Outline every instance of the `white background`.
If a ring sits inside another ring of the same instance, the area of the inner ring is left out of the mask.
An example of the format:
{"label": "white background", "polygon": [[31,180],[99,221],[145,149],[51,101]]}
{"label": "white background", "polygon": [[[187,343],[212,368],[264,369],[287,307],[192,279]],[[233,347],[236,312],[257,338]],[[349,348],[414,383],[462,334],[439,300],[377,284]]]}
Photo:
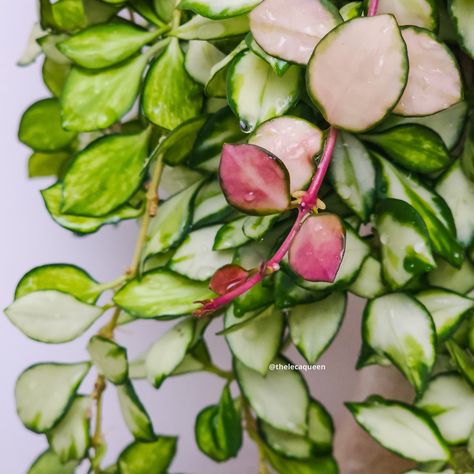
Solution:
{"label": "white background", "polygon": [[[16,283],[26,271],[37,265],[56,262],[75,263],[88,271],[96,278],[103,281],[112,280],[123,272],[130,260],[136,235],[136,227],[133,222],[123,223],[118,228],[108,227],[89,237],[79,239],[54,223],[45,210],[39,191],[50,184],[49,180],[27,180],[26,164],[29,151],[16,140],[17,126],[22,113],[31,103],[48,95],[40,79],[40,61],[27,69],[14,66],[23,49],[31,26],[36,17],[35,0],[0,1],[2,18],[0,67],[1,79],[1,142],[0,201],[2,221],[0,240],[0,307],[5,308],[11,301]],[[137,382],[137,388],[154,421],[157,433],[179,434],[178,453],[171,471],[192,474],[255,474],[257,458],[253,445],[247,440],[237,460],[221,465],[215,464],[199,452],[195,444],[193,430],[195,417],[202,408],[217,401],[223,382],[214,375],[200,374],[179,377],[169,380],[157,391],[144,382]],[[16,376],[27,366],[40,361],[78,361],[86,358],[84,347],[96,327],[80,339],[65,345],[43,345],[27,339],[0,314],[0,474],[20,474],[25,472],[31,462],[46,446],[44,437],[25,430],[16,415],[13,393]],[[359,344],[359,308],[352,308],[336,341],[321,361],[327,365],[327,372],[309,373],[308,378],[313,395],[326,404],[338,422],[346,414],[341,402],[352,395],[355,378],[353,367]],[[122,422],[113,388],[106,390],[105,433],[109,446],[108,462],[132,439]],[[118,341],[128,347],[131,358],[144,350],[169,324],[146,320],[118,330]],[[212,337],[211,349],[216,365],[229,367],[228,351],[221,338]],[[92,390],[93,378],[91,374],[80,389],[87,394]],[[218,321],[208,332],[214,333],[221,327]]]}

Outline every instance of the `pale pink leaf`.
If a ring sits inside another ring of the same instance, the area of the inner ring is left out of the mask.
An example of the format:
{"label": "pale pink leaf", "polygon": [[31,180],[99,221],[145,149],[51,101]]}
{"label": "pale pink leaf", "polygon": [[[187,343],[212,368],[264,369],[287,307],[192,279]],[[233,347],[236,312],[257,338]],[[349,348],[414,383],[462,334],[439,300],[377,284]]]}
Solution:
{"label": "pale pink leaf", "polygon": [[303,119],[295,117],[286,116],[276,118],[268,121],[259,126],[255,132],[250,138],[249,143],[257,145],[269,151],[280,159],[284,164],[288,170],[290,177],[290,191],[292,192],[304,189],[309,182],[315,170],[314,156],[320,152],[322,147],[323,137],[322,130]]}
{"label": "pale pink leaf", "polygon": [[289,252],[289,263],[293,271],[306,280],[310,281],[333,282],[341,263],[344,254],[345,244],[345,232],[344,227],[341,221],[336,215],[330,214],[323,214],[310,217],[306,219],[291,245]]}
{"label": "pale pink leaf", "polygon": [[317,43],[330,31],[343,21],[336,7],[326,0],[292,0],[291,6],[287,0],[265,0],[250,13],[250,29],[255,40],[268,54],[285,60],[306,65]]}
{"label": "pale pink leaf", "polygon": [[436,36],[430,32],[419,28],[409,27],[402,29],[402,36],[407,46],[409,62],[409,68],[408,81],[404,92],[393,112],[402,115],[414,116],[421,115],[430,115],[445,109],[459,102],[462,98],[462,83],[457,63],[453,54],[446,45],[437,40]]}

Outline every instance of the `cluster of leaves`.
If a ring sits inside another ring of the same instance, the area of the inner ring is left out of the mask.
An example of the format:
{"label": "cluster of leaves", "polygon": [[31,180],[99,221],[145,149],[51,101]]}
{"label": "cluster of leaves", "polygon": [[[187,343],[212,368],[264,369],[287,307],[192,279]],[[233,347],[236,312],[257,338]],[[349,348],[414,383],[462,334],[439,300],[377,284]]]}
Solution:
{"label": "cluster of leaves", "polygon": [[[75,339],[111,309],[113,318],[87,343],[90,361],[75,363],[39,363],[22,372],[15,387],[18,414],[27,428],[46,435],[50,447],[33,463],[29,474],[72,473],[84,461],[94,473],[138,474],[167,472],[176,451],[177,437],[158,435],[134,388],[134,380],[146,379],[157,389],[168,377],[198,371],[210,371],[226,380],[219,400],[196,415],[196,442],[202,452],[219,463],[239,454],[243,426],[259,448],[262,474],[270,466],[278,473],[332,474],[339,471],[332,453],[333,424],[328,413],[311,395],[299,371],[269,371],[269,364],[287,364],[283,353],[292,343],[310,365],[316,362],[334,339],[343,320],[349,292],[367,299],[358,368],[373,364],[396,366],[413,386],[417,397],[412,405],[376,397],[348,405],[356,420],[384,447],[419,463],[419,471],[472,471],[474,408],[474,221],[470,206],[474,196],[474,114],[473,110],[474,4],[465,0],[386,0],[348,3],[325,0],[294,0],[290,11],[285,0],[151,0],[40,0],[40,24],[34,26],[31,43],[20,63],[25,65],[43,56],[43,79],[52,96],[33,104],[22,117],[19,139],[34,150],[29,160],[30,177],[56,177],[56,183],[41,192],[48,212],[59,225],[79,235],[90,234],[106,224],[141,218],[137,248],[129,271],[113,282],[99,283],[79,267],[61,263],[34,268],[21,279],[5,315],[29,338],[58,345]],[[112,466],[101,468],[105,447],[101,433],[101,396],[107,382],[116,387],[123,417],[134,439]],[[115,327],[139,319],[180,320],[137,359],[128,361],[127,349],[114,340]],[[234,357],[229,373],[214,365],[204,339],[210,320],[223,316],[223,334]],[[98,373],[91,395],[79,394],[83,379],[93,366]],[[236,379],[240,394],[233,399],[230,386]],[[211,317],[196,319],[191,313],[211,311]],[[107,290],[114,290],[112,301],[102,303]]]}

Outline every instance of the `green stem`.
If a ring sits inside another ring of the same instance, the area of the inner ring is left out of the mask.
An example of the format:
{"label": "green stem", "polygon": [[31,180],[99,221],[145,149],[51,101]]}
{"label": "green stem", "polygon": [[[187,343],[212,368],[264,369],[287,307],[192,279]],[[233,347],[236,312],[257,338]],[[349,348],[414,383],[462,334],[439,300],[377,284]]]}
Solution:
{"label": "green stem", "polygon": [[[146,209],[140,227],[140,229],[131,265],[125,274],[113,281],[100,286],[105,289],[114,288],[120,286],[137,275],[140,264],[141,256],[146,239],[149,225],[152,217],[156,215],[159,201],[158,196],[158,188],[162,173],[163,167],[163,158],[159,151],[159,145],[153,152],[150,158],[151,163],[156,159],[147,192],[146,199]],[[102,432],[102,416],[103,394],[106,388],[107,384],[105,377],[99,373],[96,380],[92,397],[96,401],[95,424],[94,433],[92,439],[92,446],[94,449],[94,455],[91,461],[92,467],[94,474],[101,474],[100,462],[104,452],[105,447]],[[97,334],[112,340],[121,312],[120,308],[116,307],[111,319]]]}
{"label": "green stem", "polygon": [[214,374],[229,381],[235,380],[234,379],[234,373],[231,371],[226,371],[218,367],[213,364],[209,364],[204,367],[204,371]]}
{"label": "green stem", "polygon": [[142,221],[138,238],[130,267],[127,273],[127,277],[130,279],[135,277],[139,268],[143,247],[146,242],[148,229],[151,220],[156,214],[159,202],[158,191],[158,187],[161,177],[163,169],[163,157],[161,153],[159,153],[159,144],[153,153],[151,159],[152,161],[156,157],[156,161],[148,187],[146,198],[147,202],[145,212]]}
{"label": "green stem", "polygon": [[258,474],[268,474],[265,450],[265,445],[258,432],[255,419],[252,415],[248,402],[244,399],[242,399],[242,407],[245,423],[245,428],[250,438],[254,441],[257,446],[259,454],[259,467]]}
{"label": "green stem", "polygon": [[116,279],[109,282],[103,283],[98,285],[94,287],[94,292],[102,293],[102,292],[107,290],[110,289],[115,289],[115,288],[120,286],[124,283],[125,283],[127,279],[127,275],[122,275]]}

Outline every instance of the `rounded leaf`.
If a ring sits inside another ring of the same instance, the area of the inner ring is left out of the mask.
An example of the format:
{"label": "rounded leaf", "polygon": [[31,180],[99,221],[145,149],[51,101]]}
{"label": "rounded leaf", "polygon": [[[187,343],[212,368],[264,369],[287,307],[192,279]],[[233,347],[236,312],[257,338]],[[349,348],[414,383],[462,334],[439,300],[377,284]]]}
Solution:
{"label": "rounded leaf", "polygon": [[221,295],[226,293],[236,286],[245,281],[249,275],[249,272],[238,265],[233,264],[229,264],[222,267],[218,270],[216,272],[211,279],[209,286],[210,289],[217,294]]}
{"label": "rounded leaf", "polygon": [[323,138],[322,132],[319,128],[304,120],[296,117],[290,117],[286,116],[270,120],[261,125],[251,137],[249,143],[260,146],[275,155],[283,162],[289,173],[290,177],[290,191],[293,192],[303,189],[309,182],[315,170],[315,165],[312,158],[321,151]]}
{"label": "rounded leaf", "polygon": [[394,18],[390,15],[381,15],[373,17],[356,18],[337,27],[318,44],[309,63],[307,71],[307,85],[310,96],[329,123],[347,130],[358,131],[366,130],[382,120],[398,102],[406,85],[408,68],[406,47]]}
{"label": "rounded leaf", "polygon": [[294,0],[290,9],[287,0],[265,0],[250,13],[250,29],[257,43],[270,55],[289,61],[301,64],[307,64],[315,47],[322,38],[342,21],[337,9],[330,1],[322,0]]}
{"label": "rounded leaf", "polygon": [[289,262],[292,269],[306,280],[315,281],[333,282],[340,266],[344,254],[345,244],[345,231],[342,222],[336,215],[328,214],[313,216],[306,219],[291,245],[289,252]]}
{"label": "rounded leaf", "polygon": [[404,93],[394,110],[396,114],[412,116],[433,114],[454,105],[462,99],[462,87],[460,74],[454,57],[446,45],[438,41],[433,34],[425,30],[413,27],[407,27],[402,30],[402,36],[407,46],[409,62],[409,68],[408,81]]}
{"label": "rounded leaf", "polygon": [[224,145],[219,170],[221,186],[228,202],[235,207],[248,214],[263,215],[286,211],[290,203],[290,195],[288,171],[279,159],[255,145],[243,144],[239,145]]}

